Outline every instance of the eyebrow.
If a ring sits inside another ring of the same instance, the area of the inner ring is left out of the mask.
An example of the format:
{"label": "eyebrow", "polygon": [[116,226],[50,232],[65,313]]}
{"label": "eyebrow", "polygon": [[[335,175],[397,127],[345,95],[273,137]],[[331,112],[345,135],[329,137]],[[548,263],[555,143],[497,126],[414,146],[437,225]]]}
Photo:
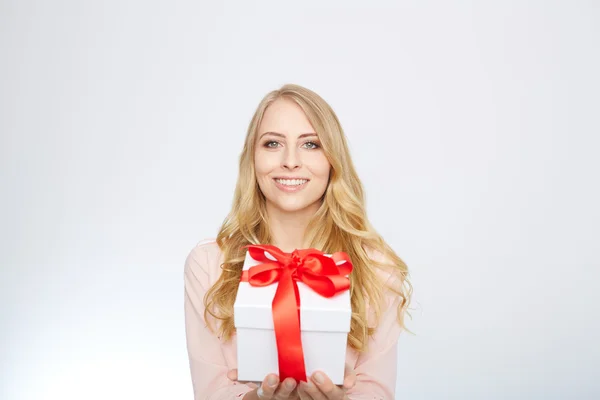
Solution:
{"label": "eyebrow", "polygon": [[[264,132],[259,138],[259,139],[268,134],[280,137],[285,138],[285,135],[280,133],[274,132]],[[301,138],[315,136],[319,136],[315,133],[305,133],[298,136],[299,140]]]}

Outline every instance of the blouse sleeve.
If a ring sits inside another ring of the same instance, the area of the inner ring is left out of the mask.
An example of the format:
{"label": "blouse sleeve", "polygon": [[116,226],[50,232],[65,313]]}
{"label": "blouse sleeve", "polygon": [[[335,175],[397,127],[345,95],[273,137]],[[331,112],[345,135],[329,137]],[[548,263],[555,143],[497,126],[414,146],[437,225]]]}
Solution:
{"label": "blouse sleeve", "polygon": [[[366,400],[395,399],[397,364],[397,342],[402,329],[397,320],[397,310],[402,301],[401,297],[388,290],[379,323],[373,336],[369,338],[367,351],[359,354],[354,370],[357,378],[355,386],[347,393],[350,400]],[[392,276],[388,279],[388,284],[393,280],[394,285],[399,283],[396,277]]]}
{"label": "blouse sleeve", "polygon": [[248,392],[253,389],[249,386],[232,381],[227,378],[228,367],[222,352],[220,339],[208,328],[204,318],[204,295],[210,287],[209,275],[207,270],[209,261],[208,252],[199,244],[191,252],[186,259],[184,271],[185,300],[184,305],[186,336],[188,353],[195,400],[222,400],[241,399]]}

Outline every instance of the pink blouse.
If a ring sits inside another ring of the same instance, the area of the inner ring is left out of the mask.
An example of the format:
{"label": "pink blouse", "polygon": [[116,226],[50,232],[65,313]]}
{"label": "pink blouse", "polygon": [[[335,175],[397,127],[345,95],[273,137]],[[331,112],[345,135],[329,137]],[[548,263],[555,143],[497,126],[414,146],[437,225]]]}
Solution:
{"label": "pink blouse", "polygon": [[[187,345],[195,400],[228,400],[237,398],[241,399],[248,392],[252,390],[250,386],[229,380],[226,375],[229,370],[237,368],[236,345],[236,336],[226,342],[209,330],[204,319],[204,295],[217,280],[221,272],[220,266],[223,261],[222,252],[214,240],[204,240],[194,247],[185,261],[185,318]],[[348,392],[348,397],[354,400],[365,399],[394,399],[396,380],[397,356],[397,343],[401,330],[396,318],[396,311],[401,299],[389,291],[376,333],[369,339],[367,352],[360,353],[347,347],[346,363],[354,367],[357,379],[355,387]],[[384,280],[392,279],[391,275],[381,276]],[[369,313],[370,321],[373,321],[374,314]]]}

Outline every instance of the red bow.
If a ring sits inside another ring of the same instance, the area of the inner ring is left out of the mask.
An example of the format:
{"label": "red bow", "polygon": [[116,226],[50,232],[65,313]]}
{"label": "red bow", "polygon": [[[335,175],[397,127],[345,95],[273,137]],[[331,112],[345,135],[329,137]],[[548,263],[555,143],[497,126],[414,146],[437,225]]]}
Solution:
{"label": "red bow", "polygon": [[[272,309],[278,356],[279,368],[279,378],[281,382],[287,377],[293,377],[297,382],[306,380],[306,373],[301,340],[300,319],[300,302],[297,281],[302,281],[320,295],[328,298],[349,289],[351,283],[347,277],[352,270],[352,265],[347,254],[343,252],[336,252],[329,257],[319,250],[311,249],[295,250],[291,253],[287,253],[274,246],[268,245],[251,245],[246,246],[252,258],[262,263],[243,271],[241,281],[248,282],[253,286],[266,286],[279,282],[272,304]],[[275,260],[267,257],[267,251]]]}

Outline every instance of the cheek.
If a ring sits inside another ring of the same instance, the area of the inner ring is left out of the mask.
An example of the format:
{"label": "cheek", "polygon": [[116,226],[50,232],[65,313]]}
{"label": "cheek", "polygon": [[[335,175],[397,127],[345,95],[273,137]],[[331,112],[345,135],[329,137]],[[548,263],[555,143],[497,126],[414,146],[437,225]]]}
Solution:
{"label": "cheek", "polygon": [[330,172],[331,167],[327,158],[323,155],[325,154],[321,154],[313,160],[312,165],[312,173],[316,176],[322,179],[328,179]]}
{"label": "cheek", "polygon": [[271,172],[274,168],[274,164],[273,157],[269,157],[268,154],[264,154],[258,151],[255,156],[255,160],[254,165],[257,176],[262,176],[267,174]]}

